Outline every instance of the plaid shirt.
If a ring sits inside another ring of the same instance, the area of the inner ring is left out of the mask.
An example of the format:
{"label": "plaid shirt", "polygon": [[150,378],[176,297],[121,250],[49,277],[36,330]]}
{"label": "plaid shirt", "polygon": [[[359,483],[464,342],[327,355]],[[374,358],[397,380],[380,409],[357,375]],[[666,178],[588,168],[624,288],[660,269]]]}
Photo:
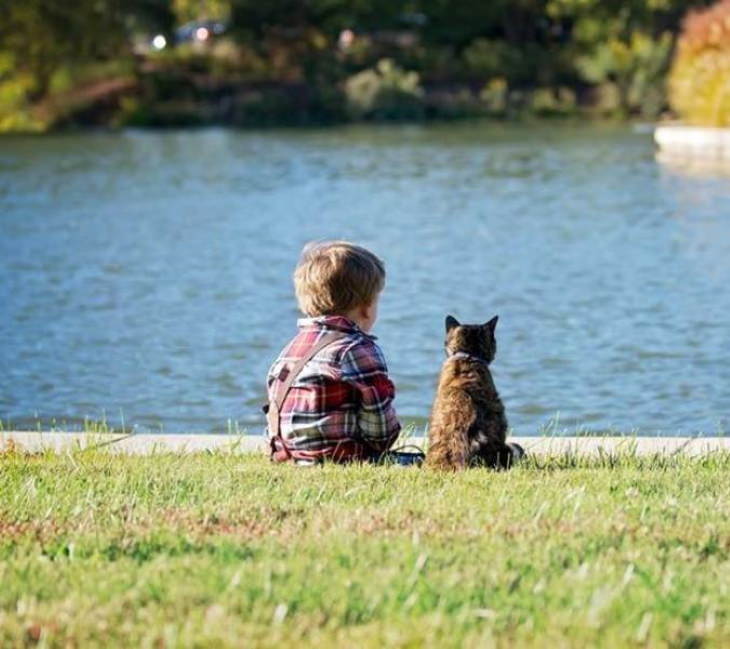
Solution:
{"label": "plaid shirt", "polygon": [[[282,439],[274,439],[273,459],[283,461],[290,455],[295,459],[312,459],[327,458],[337,461],[365,458],[388,449],[399,435],[400,427],[392,404],[395,394],[394,386],[388,377],[386,363],[374,337],[366,334],[352,321],[342,316],[322,316],[298,320],[300,331],[283,350],[270,369],[267,378],[269,402],[273,401],[276,389],[282,384],[279,380],[322,336],[333,331],[340,331],[346,335],[323,348],[305,365],[293,384],[282,406],[280,426]],[[287,450],[280,449],[283,442]]]}

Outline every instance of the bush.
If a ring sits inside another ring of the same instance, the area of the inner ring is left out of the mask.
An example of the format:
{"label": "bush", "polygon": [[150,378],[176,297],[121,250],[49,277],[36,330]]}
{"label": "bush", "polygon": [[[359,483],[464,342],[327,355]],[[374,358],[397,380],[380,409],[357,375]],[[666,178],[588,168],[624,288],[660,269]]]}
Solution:
{"label": "bush", "polygon": [[688,123],[707,126],[730,127],[730,0],[724,0],[705,10],[690,12],[684,22],[669,80],[670,101],[674,110]]}
{"label": "bush", "polygon": [[554,88],[538,88],[532,93],[530,105],[530,109],[534,114],[547,117],[552,116],[567,116],[575,113],[577,109],[575,92],[568,88],[564,87]]}
{"label": "bush", "polygon": [[610,85],[612,94],[615,90],[615,109],[627,115],[636,114],[653,119],[661,112],[665,104],[664,81],[672,46],[672,35],[666,31],[657,38],[637,31],[626,41],[616,38],[611,38],[596,45],[590,54],[577,58],[576,65],[583,79],[600,87],[605,95]]}
{"label": "bush", "polygon": [[518,47],[501,40],[478,38],[471,43],[463,52],[462,58],[467,70],[482,77],[505,77],[511,86],[529,87],[540,81],[546,59],[546,53],[540,45],[535,43],[524,43]]}
{"label": "bush", "polygon": [[27,98],[34,88],[34,80],[30,74],[16,71],[14,57],[7,53],[0,52],[0,133],[13,132],[36,132],[45,130],[47,126],[45,121],[34,115]]}
{"label": "bush", "polygon": [[345,81],[345,91],[348,109],[353,117],[392,120],[420,118],[423,114],[423,89],[421,88],[419,75],[415,72],[402,70],[388,58],[379,61],[375,68],[368,69],[354,75]]}
{"label": "bush", "polygon": [[508,106],[508,85],[506,80],[500,76],[492,79],[484,86],[479,94],[480,99],[488,113],[499,115],[505,114]]}

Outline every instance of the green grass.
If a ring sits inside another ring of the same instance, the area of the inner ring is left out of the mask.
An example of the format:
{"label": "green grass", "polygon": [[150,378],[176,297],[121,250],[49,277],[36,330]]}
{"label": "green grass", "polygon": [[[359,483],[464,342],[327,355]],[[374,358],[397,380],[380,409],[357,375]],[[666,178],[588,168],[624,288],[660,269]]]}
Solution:
{"label": "green grass", "polygon": [[59,455],[0,454],[0,647],[168,647],[179,646],[296,647],[553,647],[727,647],[730,637],[730,453],[701,458],[608,456],[586,461],[567,456],[527,463],[510,472],[470,471],[455,475],[410,468],[364,466],[311,468],[272,465],[262,457],[213,454],[130,457],[96,451]]}

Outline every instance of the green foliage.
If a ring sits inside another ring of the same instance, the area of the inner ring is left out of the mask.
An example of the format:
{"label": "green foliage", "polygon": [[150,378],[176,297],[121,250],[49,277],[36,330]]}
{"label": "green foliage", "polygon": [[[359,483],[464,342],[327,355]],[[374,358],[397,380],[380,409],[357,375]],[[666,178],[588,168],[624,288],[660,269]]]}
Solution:
{"label": "green foliage", "polygon": [[572,34],[572,46],[575,56],[575,68],[582,80],[598,88],[599,103],[604,110],[608,109],[627,115],[637,114],[647,118],[654,118],[666,107],[665,78],[674,42],[673,31],[688,4],[703,5],[703,0],[684,1],[676,0],[613,0],[602,2],[595,0],[552,0],[548,9],[558,15],[570,16],[574,23]]}
{"label": "green foliage", "polygon": [[[675,29],[687,7],[704,7],[708,0],[495,0],[491,2],[430,0],[178,0],[77,0],[72,6],[56,0],[27,0],[9,3],[0,22],[0,55],[14,62],[0,74],[0,129],[37,129],[56,124],[49,99],[62,93],[78,94],[77,69],[117,59],[132,60],[133,44],[138,68],[133,73],[141,85],[153,87],[136,98],[125,97],[120,115],[110,116],[113,123],[125,123],[126,116],[175,115],[176,122],[208,123],[212,120],[251,124],[261,120],[307,122],[314,113],[334,122],[346,118],[414,119],[487,113],[513,115],[527,110],[543,114],[566,114],[591,102],[604,104],[605,111],[653,118],[666,107],[664,82]],[[203,43],[170,45],[164,52],[145,52],[149,34],[161,32],[171,37],[175,25],[198,18],[220,18],[229,22],[228,36]],[[724,84],[710,77],[702,89],[710,121],[724,100]],[[677,95],[691,96],[697,92],[679,80],[696,78],[694,66],[677,61]],[[694,54],[699,76],[724,65],[722,57]],[[164,74],[174,97],[161,98],[168,106],[155,108],[157,83]],[[493,79],[505,80],[504,98],[478,90]],[[82,105],[81,119],[95,111],[83,103],[67,102],[72,112]],[[339,38],[343,29],[353,30],[354,42],[344,47]],[[280,88],[250,89],[249,83],[277,83]],[[378,69],[382,60],[393,62],[385,73]],[[204,87],[220,89],[201,100]],[[225,101],[233,109],[203,103]],[[307,87],[301,93],[290,90],[299,83]],[[404,70],[419,75],[413,83]]]}
{"label": "green foliage", "polygon": [[503,75],[510,75],[519,64],[521,56],[520,50],[501,40],[482,38],[477,38],[466,47],[463,53],[463,58],[469,70],[488,78]]}
{"label": "green foliage", "polygon": [[45,127],[42,121],[32,116],[31,109],[28,103],[27,98],[34,88],[34,79],[29,73],[17,73],[13,55],[7,52],[0,52],[0,133],[17,131],[30,132],[42,131]]}
{"label": "green foliage", "polygon": [[0,57],[5,61],[12,61],[12,67],[0,70],[0,132],[11,130],[38,130],[52,124],[54,117],[42,106],[34,112],[35,104],[44,103],[53,92],[69,90],[78,67],[89,71],[89,64],[114,60],[111,67],[125,65],[131,53],[129,28],[144,29],[150,27],[165,30],[171,28],[171,14],[168,0],[77,0],[71,4],[46,0],[22,0],[4,5],[0,25]]}
{"label": "green foliage", "polygon": [[670,76],[670,97],[674,110],[688,123],[707,126],[730,127],[730,0],[723,0],[704,12],[690,13],[685,22]]}
{"label": "green foliage", "polygon": [[351,77],[345,83],[345,91],[348,107],[352,115],[357,118],[384,119],[411,119],[421,116],[423,109],[423,91],[420,85],[419,75],[415,72],[404,71],[391,60],[384,59],[379,61],[375,68],[362,71]]}
{"label": "green foliage", "polygon": [[531,112],[540,116],[560,116],[573,114],[576,110],[576,97],[575,92],[568,88],[560,87],[556,89],[550,88],[538,88],[532,93],[531,100]]}
{"label": "green foliage", "polygon": [[29,74],[34,80],[33,97],[42,97],[48,91],[53,74],[64,65],[119,56],[127,47],[125,24],[128,16],[134,14],[134,6],[142,2],[131,2],[123,7],[121,2],[100,2],[96,0],[79,0],[73,3],[73,7],[60,2],[50,2],[46,0],[23,0],[23,2],[11,2],[4,12],[3,19],[0,23],[0,40],[2,50],[11,54],[15,60],[17,72]]}
{"label": "green foliage", "polygon": [[497,77],[486,83],[480,92],[479,97],[486,107],[487,111],[491,113],[500,115],[505,113],[508,107],[508,88],[506,80],[501,77]]}
{"label": "green foliage", "polygon": [[229,18],[231,9],[231,4],[230,0],[171,0],[172,10],[179,24],[198,19],[225,19]]}
{"label": "green foliage", "polygon": [[579,71],[584,79],[599,85],[610,83],[617,89],[617,108],[625,114],[640,114],[646,117],[654,118],[660,113],[664,103],[664,80],[670,57],[673,41],[671,34],[666,32],[655,38],[640,32],[633,32],[627,41],[615,38],[599,43],[591,53],[578,58],[576,63]]}

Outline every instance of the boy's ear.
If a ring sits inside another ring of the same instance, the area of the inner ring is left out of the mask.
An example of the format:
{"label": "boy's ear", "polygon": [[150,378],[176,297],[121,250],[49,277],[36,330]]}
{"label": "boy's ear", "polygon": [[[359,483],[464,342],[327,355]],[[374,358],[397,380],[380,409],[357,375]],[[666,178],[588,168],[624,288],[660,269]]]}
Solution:
{"label": "boy's ear", "polygon": [[460,324],[452,315],[447,315],[445,322],[446,334],[456,327],[460,326]]}
{"label": "boy's ear", "polygon": [[499,316],[495,316],[495,317],[483,325],[483,326],[493,334],[495,330],[498,320]]}

